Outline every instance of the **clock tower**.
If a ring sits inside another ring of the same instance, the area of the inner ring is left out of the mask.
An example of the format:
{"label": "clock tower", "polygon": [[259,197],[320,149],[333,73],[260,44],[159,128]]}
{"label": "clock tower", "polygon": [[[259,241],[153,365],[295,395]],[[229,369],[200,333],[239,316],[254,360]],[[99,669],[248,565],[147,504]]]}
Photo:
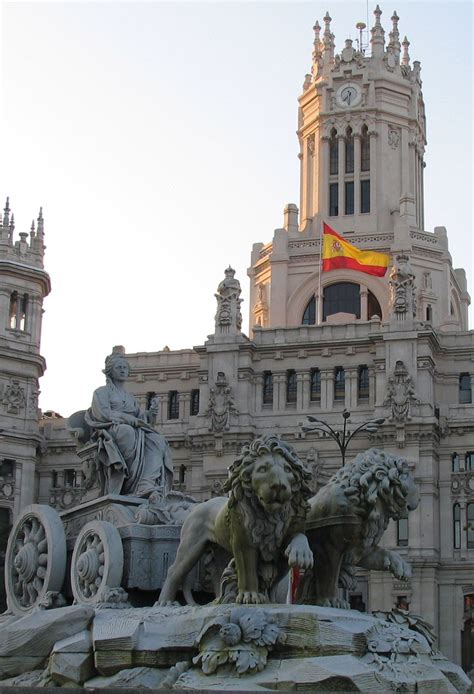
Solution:
{"label": "clock tower", "polygon": [[351,40],[347,39],[340,54],[336,55],[329,13],[324,18],[324,30],[316,21],[311,75],[307,74],[299,102],[299,131],[301,170],[300,229],[318,232],[320,220],[332,218],[339,232],[378,232],[392,228],[398,216],[403,215],[410,226],[423,230],[423,189],[424,149],[426,142],[426,126],[419,62],[410,63],[408,39],[400,40],[397,13],[393,12],[388,42],[381,24],[381,11],[378,5],[374,11],[375,21],[371,30],[370,55],[356,48]]}

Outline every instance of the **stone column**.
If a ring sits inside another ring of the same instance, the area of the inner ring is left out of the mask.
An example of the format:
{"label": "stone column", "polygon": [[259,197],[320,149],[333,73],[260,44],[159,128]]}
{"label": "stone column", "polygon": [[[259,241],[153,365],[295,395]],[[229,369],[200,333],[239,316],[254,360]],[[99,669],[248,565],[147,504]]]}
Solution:
{"label": "stone column", "polygon": [[377,210],[376,206],[377,196],[377,178],[378,174],[377,169],[377,163],[376,140],[378,133],[372,130],[369,134],[370,152],[370,213],[377,217]]}
{"label": "stone column", "polygon": [[160,395],[161,421],[164,422],[168,420],[168,393],[164,393]]}
{"label": "stone column", "polygon": [[372,410],[375,406],[375,402],[376,398],[375,399],[376,379],[375,370],[373,367],[369,367],[369,406]]}
{"label": "stone column", "polygon": [[3,321],[0,324],[0,334],[4,335],[6,331],[9,327],[9,319],[10,297],[11,293],[9,289],[4,287],[0,289],[0,316],[3,317]]}
{"label": "stone column", "polygon": [[357,368],[351,368],[349,369],[345,369],[345,408],[351,412],[357,411],[358,401],[357,397],[358,393],[357,391],[358,381],[358,372]]}
{"label": "stone column", "polygon": [[333,406],[334,400],[334,373],[332,369],[321,369],[321,410],[331,410]]}
{"label": "stone column", "polygon": [[345,138],[343,134],[338,134],[338,215],[341,216],[344,214],[344,203],[345,199],[344,190],[345,168]]}
{"label": "stone column", "polygon": [[319,169],[319,209],[321,210],[321,214],[327,217],[329,213],[329,136],[321,136],[321,165]]}
{"label": "stone column", "polygon": [[361,285],[360,290],[360,318],[362,321],[366,321],[370,319],[370,316],[368,316],[368,292],[367,288]]}
{"label": "stone column", "polygon": [[360,179],[361,157],[361,143],[360,134],[356,133],[354,136],[354,214],[356,215],[360,214]]}
{"label": "stone column", "polygon": [[299,372],[296,376],[300,378],[299,388],[299,392],[301,395],[300,399],[298,402],[298,409],[300,409],[305,413],[309,410],[310,400],[310,379],[311,379],[309,371],[305,370],[306,371]]}
{"label": "stone column", "polygon": [[277,373],[273,372],[273,399],[274,409],[281,411],[285,409],[286,403],[286,372],[281,372]]}
{"label": "stone column", "polygon": [[263,405],[263,374],[255,374],[253,383],[254,401],[254,409],[257,414],[261,414]]}
{"label": "stone column", "polygon": [[190,403],[191,397],[190,393],[179,393],[179,418],[184,421],[189,421],[190,411]]}

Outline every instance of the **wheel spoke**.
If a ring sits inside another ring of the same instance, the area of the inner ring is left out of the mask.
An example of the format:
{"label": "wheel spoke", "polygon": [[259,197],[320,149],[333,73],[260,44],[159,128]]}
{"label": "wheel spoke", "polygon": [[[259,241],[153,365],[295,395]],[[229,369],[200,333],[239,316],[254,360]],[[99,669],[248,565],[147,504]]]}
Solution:
{"label": "wheel spoke", "polygon": [[33,584],[38,594],[42,591],[43,587],[43,582],[40,578],[36,576],[33,580]]}
{"label": "wheel spoke", "polygon": [[48,555],[44,553],[42,554],[40,554],[38,558],[38,564],[41,566],[47,566],[48,560]]}

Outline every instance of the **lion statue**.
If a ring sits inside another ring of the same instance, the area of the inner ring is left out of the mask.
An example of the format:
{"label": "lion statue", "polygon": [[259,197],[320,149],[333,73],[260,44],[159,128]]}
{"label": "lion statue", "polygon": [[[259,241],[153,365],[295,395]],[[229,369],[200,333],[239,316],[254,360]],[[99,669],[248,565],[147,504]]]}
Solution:
{"label": "lion statue", "polygon": [[397,552],[377,547],[390,519],[398,520],[407,517],[408,512],[415,509],[419,502],[419,492],[405,460],[394,456],[379,449],[373,448],[356,456],[355,460],[341,468],[310,501],[310,510],[307,517],[306,531],[314,556],[315,570],[306,573],[301,580],[297,597],[298,602],[336,607],[348,607],[347,603],[338,597],[338,585],[349,588],[356,566],[371,570],[389,570],[397,579],[407,580],[411,575],[411,567]]}
{"label": "lion statue", "polygon": [[[220,601],[253,604],[268,602],[272,590],[291,566],[309,570],[313,563],[313,556],[304,532],[310,489],[311,474],[298,457],[294,449],[275,435],[266,434],[243,446],[240,457],[230,466],[228,479],[223,490],[229,493],[228,497],[216,497],[200,504],[193,509],[183,524],[180,542],[175,560],[169,570],[157,604],[164,605],[172,603],[190,571],[210,546],[214,548],[214,556],[222,568],[233,558],[226,570],[221,586]],[[233,573],[235,578],[234,596],[222,595],[224,585],[229,586],[234,582],[228,579]],[[184,590],[188,603],[190,596]]]}

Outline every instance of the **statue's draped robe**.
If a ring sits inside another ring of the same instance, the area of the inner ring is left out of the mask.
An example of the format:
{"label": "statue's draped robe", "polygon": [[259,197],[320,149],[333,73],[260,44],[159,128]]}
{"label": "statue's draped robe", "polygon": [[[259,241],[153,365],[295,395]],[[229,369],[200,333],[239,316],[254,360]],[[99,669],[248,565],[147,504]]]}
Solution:
{"label": "statue's draped robe", "polygon": [[111,383],[94,391],[91,408],[84,414],[88,425],[96,431],[99,444],[99,459],[105,468],[107,482],[105,492],[146,497],[157,491],[164,496],[171,489],[173,476],[171,453],[166,439],[146,424],[136,427],[126,423],[114,423],[122,414],[131,416],[144,420],[138,402],[131,394]]}

